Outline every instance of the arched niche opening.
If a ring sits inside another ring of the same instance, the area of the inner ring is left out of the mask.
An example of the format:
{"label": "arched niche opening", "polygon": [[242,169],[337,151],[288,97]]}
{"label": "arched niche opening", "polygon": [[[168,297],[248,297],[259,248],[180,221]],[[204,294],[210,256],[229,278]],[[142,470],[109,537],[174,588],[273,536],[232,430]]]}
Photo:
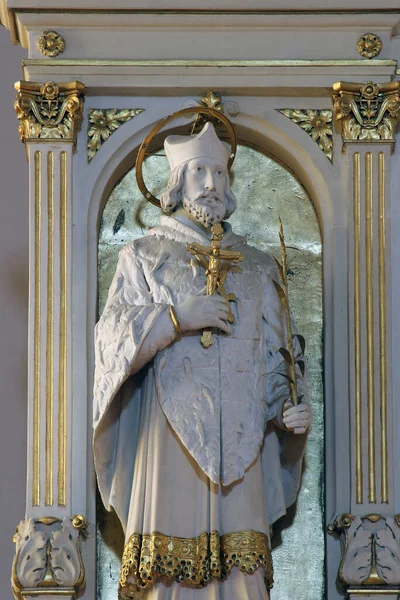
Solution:
{"label": "arched niche opening", "polygon": [[[290,158],[279,152],[273,153],[273,144],[265,144],[265,139],[254,130],[238,126],[238,152],[232,171],[232,188],[238,200],[238,210],[229,220],[235,232],[248,237],[250,244],[280,259],[279,235],[279,216],[283,222],[287,246],[290,301],[298,332],[306,337],[310,396],[313,412],[313,428],[309,438],[301,489],[297,503],[274,527],[272,542],[275,573],[275,586],[271,594],[272,600],[285,600],[292,595],[292,582],[297,581],[297,600],[322,600],[324,592],[324,452],[323,349],[323,306],[322,239],[319,215],[322,211],[293,170]],[[160,210],[145,201],[137,187],[134,166],[136,150],[124,158],[103,196],[104,205],[99,225],[98,260],[98,309],[102,311],[115,269],[119,251],[125,244],[145,234],[149,228],[159,223]],[[123,545],[122,534],[115,516],[106,513],[98,500],[97,564],[98,600],[110,600],[116,596],[120,561]],[[147,159],[144,168],[144,177],[149,188],[156,196],[165,188],[170,172],[159,140],[153,142],[156,154]],[[180,127],[169,133],[188,133]],[[304,552],[304,539],[307,539],[307,553]]]}

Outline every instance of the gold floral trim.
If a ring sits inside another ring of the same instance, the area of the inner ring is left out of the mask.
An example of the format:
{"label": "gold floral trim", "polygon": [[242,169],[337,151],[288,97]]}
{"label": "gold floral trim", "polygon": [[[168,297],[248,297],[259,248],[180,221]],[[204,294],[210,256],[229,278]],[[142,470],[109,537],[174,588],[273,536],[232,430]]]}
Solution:
{"label": "gold floral trim", "polygon": [[218,531],[203,533],[195,538],[179,538],[156,532],[150,535],[134,533],[125,544],[119,584],[121,598],[133,598],[139,590],[150,587],[160,578],[172,579],[180,583],[201,588],[214,578],[220,581],[226,579],[233,567],[237,567],[246,574],[253,574],[258,568],[263,567],[267,589],[271,589],[273,582],[273,574],[272,559],[267,534],[251,531],[243,531],[225,534],[220,536]]}
{"label": "gold floral trim", "polygon": [[92,109],[88,111],[89,123],[87,134],[88,139],[87,143],[88,161],[89,163],[105,141],[124,123],[130,120],[145,110],[137,107],[137,109]]}
{"label": "gold floral trim", "polygon": [[318,145],[328,159],[332,162],[333,158],[333,141],[332,110],[292,109],[283,109],[278,111],[289,118],[303,129]]}
{"label": "gold floral trim", "polygon": [[65,41],[63,36],[54,31],[44,31],[42,35],[38,40],[37,45],[40,51],[43,55],[51,57],[55,57],[64,51],[65,47]]}
{"label": "gold floral trim", "polygon": [[360,37],[356,45],[356,49],[359,54],[364,57],[370,59],[375,57],[379,55],[382,49],[382,42],[379,36],[373,33],[367,33]]}

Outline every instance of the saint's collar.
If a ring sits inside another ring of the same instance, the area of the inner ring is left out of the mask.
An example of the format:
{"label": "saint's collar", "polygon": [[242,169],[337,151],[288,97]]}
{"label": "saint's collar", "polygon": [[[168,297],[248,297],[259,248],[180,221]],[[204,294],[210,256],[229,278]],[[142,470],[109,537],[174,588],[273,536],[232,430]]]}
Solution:
{"label": "saint's collar", "polygon": [[[162,215],[160,218],[160,226],[152,228],[149,232],[149,235],[161,236],[184,243],[195,242],[205,245],[210,245],[210,239],[205,235],[195,230],[188,224],[182,223],[173,217]],[[224,221],[223,225],[225,233],[222,242],[222,247],[231,246],[240,246],[246,244],[247,241],[245,237],[237,235],[233,232],[230,224]]]}

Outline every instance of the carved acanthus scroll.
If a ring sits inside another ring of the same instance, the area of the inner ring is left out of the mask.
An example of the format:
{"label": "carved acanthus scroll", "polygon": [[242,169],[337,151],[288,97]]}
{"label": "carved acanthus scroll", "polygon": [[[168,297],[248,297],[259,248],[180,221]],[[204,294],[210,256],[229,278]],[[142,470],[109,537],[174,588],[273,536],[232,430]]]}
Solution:
{"label": "carved acanthus scroll", "polygon": [[334,111],[337,119],[341,121],[343,142],[384,140],[388,142],[394,142],[395,130],[400,113],[399,82],[391,82],[380,84],[369,82],[362,84],[346,82],[338,82],[333,85],[333,95]]}
{"label": "carved acanthus scroll", "polygon": [[85,585],[85,573],[81,550],[82,538],[86,536],[87,520],[77,514],[73,519],[66,518],[62,520],[51,517],[36,519],[31,518],[20,522],[14,537],[16,545],[16,553],[14,558],[12,574],[12,584],[15,597],[19,600],[23,597],[23,591],[29,589],[51,588],[54,595],[70,590],[72,596]]}
{"label": "carved acanthus scroll", "polygon": [[400,585],[400,514],[393,517],[383,517],[376,514],[372,514],[362,517],[344,514],[335,519],[328,527],[328,532],[332,535],[339,535],[342,549],[342,556],[338,576],[341,583],[348,585]]}
{"label": "carved acanthus scroll", "polygon": [[23,81],[14,84],[18,94],[14,105],[20,125],[19,130],[21,141],[45,139],[73,141],[76,145],[77,134],[80,128],[83,115],[83,94],[85,87],[81,82],[54,83],[50,81],[45,84]]}

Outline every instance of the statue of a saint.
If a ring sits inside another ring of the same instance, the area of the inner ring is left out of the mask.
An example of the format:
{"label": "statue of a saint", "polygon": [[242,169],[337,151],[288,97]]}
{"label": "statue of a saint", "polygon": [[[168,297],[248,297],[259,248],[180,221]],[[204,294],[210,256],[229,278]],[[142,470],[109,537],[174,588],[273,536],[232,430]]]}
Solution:
{"label": "statue of a saint", "polygon": [[[273,576],[269,536],[270,527],[296,499],[301,473],[301,464],[310,418],[304,381],[300,369],[297,374],[299,396],[304,397],[297,406],[289,405],[290,387],[287,364],[281,349],[287,346],[286,316],[274,283],[280,278],[272,257],[249,246],[225,221],[237,207],[229,182],[227,166],[229,153],[209,122],[197,136],[168,136],[164,148],[172,171],[167,190],[161,196],[162,209],[171,216],[162,216],[160,226],[122,249],[105,309],[96,328],[96,357],[94,421],[95,464],[101,496],[107,509],[115,508],[126,534],[119,589],[123,598],[170,600],[207,599],[251,600],[268,599]],[[211,227],[221,222],[219,242],[222,256],[227,257],[221,293],[207,295],[204,259],[187,249],[211,247]],[[211,343],[205,346],[199,342],[204,329],[210,331]],[[240,269],[231,267],[230,256],[238,257]],[[301,346],[294,335],[294,348],[299,358]]]}

